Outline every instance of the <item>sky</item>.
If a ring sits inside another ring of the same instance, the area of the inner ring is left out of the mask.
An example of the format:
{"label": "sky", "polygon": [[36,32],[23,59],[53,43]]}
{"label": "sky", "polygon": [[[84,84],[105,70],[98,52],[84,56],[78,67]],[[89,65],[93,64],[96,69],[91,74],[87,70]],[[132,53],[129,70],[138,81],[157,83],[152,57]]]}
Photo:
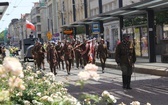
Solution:
{"label": "sky", "polygon": [[32,3],[37,2],[39,2],[39,0],[0,0],[0,2],[9,2],[9,5],[2,18],[0,21],[0,32],[7,28],[8,28],[8,26],[10,23],[12,19],[16,18],[20,19],[21,18],[21,14],[30,13],[31,10],[34,4]]}

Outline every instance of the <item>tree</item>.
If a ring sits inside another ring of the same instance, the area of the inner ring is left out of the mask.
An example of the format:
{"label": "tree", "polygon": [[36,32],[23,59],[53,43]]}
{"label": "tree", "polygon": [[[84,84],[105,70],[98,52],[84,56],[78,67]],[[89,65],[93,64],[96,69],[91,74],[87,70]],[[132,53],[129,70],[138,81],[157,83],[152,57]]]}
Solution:
{"label": "tree", "polygon": [[4,29],[1,33],[0,31],[0,41],[3,41],[4,39]]}
{"label": "tree", "polygon": [[168,24],[168,11],[162,11],[160,12],[161,11],[155,13],[155,20],[157,25],[159,25],[163,26],[163,24]]}

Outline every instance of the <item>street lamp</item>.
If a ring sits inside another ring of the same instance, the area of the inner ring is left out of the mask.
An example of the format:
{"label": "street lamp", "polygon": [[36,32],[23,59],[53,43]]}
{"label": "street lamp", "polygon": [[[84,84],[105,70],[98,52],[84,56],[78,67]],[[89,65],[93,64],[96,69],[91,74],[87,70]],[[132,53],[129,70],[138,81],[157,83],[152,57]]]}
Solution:
{"label": "street lamp", "polygon": [[21,19],[20,23],[21,31],[21,38],[22,36],[21,43],[21,57],[23,60],[24,56],[24,42],[23,29],[24,20],[22,16]]}

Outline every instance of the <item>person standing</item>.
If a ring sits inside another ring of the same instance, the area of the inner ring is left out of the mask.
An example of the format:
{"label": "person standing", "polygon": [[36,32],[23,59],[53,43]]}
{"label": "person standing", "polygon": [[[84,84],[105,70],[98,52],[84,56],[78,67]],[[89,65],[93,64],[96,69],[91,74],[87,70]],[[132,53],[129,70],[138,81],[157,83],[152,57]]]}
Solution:
{"label": "person standing", "polygon": [[100,45],[99,43],[97,52],[100,59],[102,69],[102,73],[104,73],[105,64],[107,57],[107,47],[103,39],[101,39],[100,41]]}
{"label": "person standing", "polygon": [[129,37],[128,35],[124,35],[122,40],[121,43],[118,44],[116,48],[115,57],[116,63],[121,67],[122,75],[123,88],[126,89],[133,89],[130,86],[131,79],[131,75],[132,75],[134,63],[136,62],[136,57],[134,45],[132,41],[129,41]]}

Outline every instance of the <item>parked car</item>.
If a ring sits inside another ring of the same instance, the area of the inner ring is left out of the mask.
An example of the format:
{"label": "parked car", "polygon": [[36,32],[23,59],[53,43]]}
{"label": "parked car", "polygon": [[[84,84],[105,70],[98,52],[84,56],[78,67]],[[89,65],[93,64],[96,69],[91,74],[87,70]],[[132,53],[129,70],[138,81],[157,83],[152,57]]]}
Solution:
{"label": "parked car", "polygon": [[29,62],[31,58],[32,61],[33,59],[31,51],[32,53],[32,47],[33,49],[34,45],[29,45],[31,46],[27,47],[26,52],[24,58],[24,62]]}

